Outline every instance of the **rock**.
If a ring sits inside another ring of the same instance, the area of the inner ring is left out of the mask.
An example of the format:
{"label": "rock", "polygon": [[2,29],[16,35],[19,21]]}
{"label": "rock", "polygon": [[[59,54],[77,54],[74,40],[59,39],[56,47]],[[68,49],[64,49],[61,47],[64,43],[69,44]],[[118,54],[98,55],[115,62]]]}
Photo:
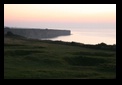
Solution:
{"label": "rock", "polygon": [[26,28],[11,28],[5,27],[4,29],[4,33],[5,35],[8,31],[14,33],[12,34],[16,34],[24,37],[35,39],[49,38],[51,38],[59,36],[70,35],[70,30],[61,30],[47,29],[48,28],[44,29],[37,29],[33,28],[35,29],[32,29],[28,28],[30,29]]}

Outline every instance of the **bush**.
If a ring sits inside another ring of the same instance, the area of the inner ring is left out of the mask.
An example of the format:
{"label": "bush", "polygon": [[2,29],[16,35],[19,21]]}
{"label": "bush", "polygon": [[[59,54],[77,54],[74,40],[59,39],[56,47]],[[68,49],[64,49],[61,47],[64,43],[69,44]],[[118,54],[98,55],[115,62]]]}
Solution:
{"label": "bush", "polygon": [[102,63],[106,62],[106,60],[99,58],[95,58],[82,56],[78,56],[74,57],[66,57],[63,59],[71,65],[78,66],[96,66]]}
{"label": "bush", "polygon": [[11,36],[15,35],[11,32],[9,31],[8,31],[6,35]]}

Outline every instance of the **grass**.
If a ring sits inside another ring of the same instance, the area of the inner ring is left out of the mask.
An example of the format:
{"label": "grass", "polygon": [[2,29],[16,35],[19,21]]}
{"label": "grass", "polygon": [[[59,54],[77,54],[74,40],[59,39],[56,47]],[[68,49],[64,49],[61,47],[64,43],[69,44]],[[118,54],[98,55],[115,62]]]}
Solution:
{"label": "grass", "polygon": [[22,38],[8,37],[5,36],[4,39],[4,78],[7,79],[115,79],[116,77],[116,51],[108,50],[100,50],[84,47],[74,46],[70,44],[70,45],[65,44],[57,42],[52,41],[48,41],[34,40]]}

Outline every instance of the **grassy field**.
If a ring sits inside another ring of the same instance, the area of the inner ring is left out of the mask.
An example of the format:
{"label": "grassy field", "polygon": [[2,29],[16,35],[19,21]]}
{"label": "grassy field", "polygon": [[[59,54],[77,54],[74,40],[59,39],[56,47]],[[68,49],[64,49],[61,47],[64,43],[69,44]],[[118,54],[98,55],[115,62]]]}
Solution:
{"label": "grassy field", "polygon": [[26,39],[22,38],[12,37],[4,37],[4,78],[7,79],[115,79],[116,77],[116,51],[106,50],[101,50],[89,48],[82,47],[69,45],[62,44],[58,43],[56,45],[54,41],[46,42],[48,41],[46,41]]}

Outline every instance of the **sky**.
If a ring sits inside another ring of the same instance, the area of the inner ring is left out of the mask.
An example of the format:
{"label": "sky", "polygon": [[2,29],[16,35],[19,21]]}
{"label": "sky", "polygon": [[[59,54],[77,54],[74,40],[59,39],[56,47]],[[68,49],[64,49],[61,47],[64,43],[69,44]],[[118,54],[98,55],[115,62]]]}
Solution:
{"label": "sky", "polygon": [[28,27],[33,28],[31,27],[44,28],[78,28],[82,29],[83,28],[93,28],[112,29],[116,29],[116,4],[4,4],[4,26],[15,27]]}

